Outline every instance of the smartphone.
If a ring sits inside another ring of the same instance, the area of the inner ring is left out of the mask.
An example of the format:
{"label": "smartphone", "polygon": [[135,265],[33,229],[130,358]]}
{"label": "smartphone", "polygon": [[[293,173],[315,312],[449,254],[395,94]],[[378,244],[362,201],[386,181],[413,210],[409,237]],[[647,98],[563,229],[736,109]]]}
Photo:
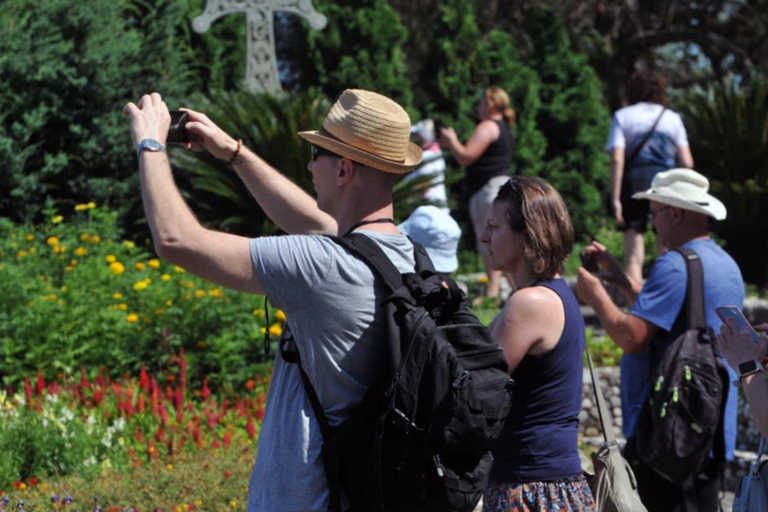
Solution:
{"label": "smartphone", "polygon": [[174,111],[170,111],[171,119],[171,123],[166,141],[167,144],[184,144],[190,142],[189,132],[186,130],[185,126],[188,120],[188,113],[185,111],[172,110]]}
{"label": "smartphone", "polygon": [[586,270],[590,272],[595,273],[599,272],[599,267],[595,258],[593,254],[590,254],[585,251],[581,251],[579,255],[582,265]]}
{"label": "smartphone", "polygon": [[441,136],[441,131],[444,126],[445,126],[442,120],[438,119],[434,119],[433,122],[434,124],[435,140],[439,140]]}
{"label": "smartphone", "polygon": [[759,334],[757,333],[738,307],[734,306],[724,306],[715,308],[716,313],[725,324],[727,319],[731,318],[735,319],[737,331],[746,332],[749,334],[755,343],[759,343]]}

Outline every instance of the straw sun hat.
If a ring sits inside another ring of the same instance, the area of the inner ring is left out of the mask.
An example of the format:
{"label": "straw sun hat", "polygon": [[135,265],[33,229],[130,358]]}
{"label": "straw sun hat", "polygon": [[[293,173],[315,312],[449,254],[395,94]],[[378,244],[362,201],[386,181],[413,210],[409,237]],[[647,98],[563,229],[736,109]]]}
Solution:
{"label": "straw sun hat", "polygon": [[342,93],[325,118],[321,130],[299,132],[299,136],[313,144],[362,164],[387,172],[398,174],[406,173],[414,169],[422,160],[422,150],[416,145],[410,142],[411,122],[408,114],[403,108],[391,99],[373,92],[362,90],[348,89]]}
{"label": "straw sun hat", "polygon": [[690,169],[678,168],[656,174],[651,183],[651,187],[647,191],[634,194],[632,199],[646,199],[671,206],[707,215],[718,220],[726,219],[726,209],[723,203],[712,195],[708,194],[709,182],[707,178],[697,172]]}

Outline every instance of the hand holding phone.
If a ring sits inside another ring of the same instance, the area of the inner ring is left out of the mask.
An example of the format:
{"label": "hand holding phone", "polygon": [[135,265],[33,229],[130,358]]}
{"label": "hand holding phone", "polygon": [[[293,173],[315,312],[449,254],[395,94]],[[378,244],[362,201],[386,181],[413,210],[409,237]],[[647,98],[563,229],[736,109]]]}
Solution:
{"label": "hand holding phone", "polygon": [[588,271],[592,273],[599,273],[599,267],[596,260],[595,253],[591,253],[586,251],[581,251],[579,255],[583,267]]}
{"label": "hand holding phone", "polygon": [[732,318],[735,322],[737,332],[743,332],[749,334],[752,339],[755,343],[759,343],[759,335],[746,318],[738,307],[734,306],[724,306],[715,308],[716,313],[725,324],[729,318]]}
{"label": "hand holding phone", "polygon": [[185,111],[174,110],[170,111],[171,121],[166,142],[168,144],[185,144],[190,142],[189,132],[186,130],[185,126],[188,120],[188,113]]}

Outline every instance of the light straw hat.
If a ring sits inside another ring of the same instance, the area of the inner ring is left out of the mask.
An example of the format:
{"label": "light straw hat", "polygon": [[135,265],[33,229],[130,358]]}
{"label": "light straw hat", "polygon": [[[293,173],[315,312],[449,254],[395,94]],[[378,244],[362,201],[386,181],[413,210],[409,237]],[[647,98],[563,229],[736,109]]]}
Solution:
{"label": "light straw hat", "polygon": [[398,174],[406,173],[414,169],[422,160],[422,150],[410,141],[411,123],[409,115],[401,106],[389,98],[373,92],[362,90],[348,89],[342,93],[325,118],[321,130],[299,132],[299,136],[313,144],[362,164],[387,172]]}
{"label": "light straw hat", "polygon": [[697,172],[690,169],[678,168],[658,173],[651,182],[651,186],[647,191],[634,194],[632,199],[646,199],[671,206],[707,215],[718,220],[725,220],[727,213],[724,204],[712,195],[708,194],[709,182],[707,178]]}

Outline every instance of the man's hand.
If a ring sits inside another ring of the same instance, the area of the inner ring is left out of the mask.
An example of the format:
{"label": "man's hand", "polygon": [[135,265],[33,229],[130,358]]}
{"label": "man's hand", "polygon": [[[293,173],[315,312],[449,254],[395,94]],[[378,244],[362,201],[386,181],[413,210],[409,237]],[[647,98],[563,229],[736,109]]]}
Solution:
{"label": "man's hand", "polygon": [[182,109],[187,112],[189,117],[185,128],[190,132],[191,137],[191,141],[186,148],[195,151],[207,150],[215,157],[222,160],[230,160],[237,149],[237,141],[232,137],[226,133],[208,118],[205,114],[188,109]]}
{"label": "man's hand", "polygon": [[585,255],[597,262],[600,269],[599,277],[621,289],[629,288],[631,285],[626,274],[618,260],[610,253],[606,247],[598,242],[594,241],[584,249]]}
{"label": "man's hand", "polygon": [[137,105],[132,102],[127,103],[124,108],[123,113],[131,118],[131,131],[135,147],[141,141],[147,138],[152,138],[165,145],[169,127],[171,120],[169,110],[159,93],[155,92],[151,94],[142,96]]}
{"label": "man's hand", "polygon": [[728,319],[726,323],[721,325],[720,332],[716,337],[715,343],[717,348],[722,352],[731,368],[737,369],[739,364],[751,360],[755,360],[761,362],[766,369],[768,369],[768,338],[765,333],[768,332],[768,324],[763,324],[755,326],[755,330],[762,333],[759,338],[760,342],[755,343],[749,333],[738,330],[736,322],[732,319]]}
{"label": "man's hand", "polygon": [[598,302],[600,294],[605,292],[604,286],[598,277],[581,266],[577,272],[577,278],[576,295],[581,301],[593,307]]}

